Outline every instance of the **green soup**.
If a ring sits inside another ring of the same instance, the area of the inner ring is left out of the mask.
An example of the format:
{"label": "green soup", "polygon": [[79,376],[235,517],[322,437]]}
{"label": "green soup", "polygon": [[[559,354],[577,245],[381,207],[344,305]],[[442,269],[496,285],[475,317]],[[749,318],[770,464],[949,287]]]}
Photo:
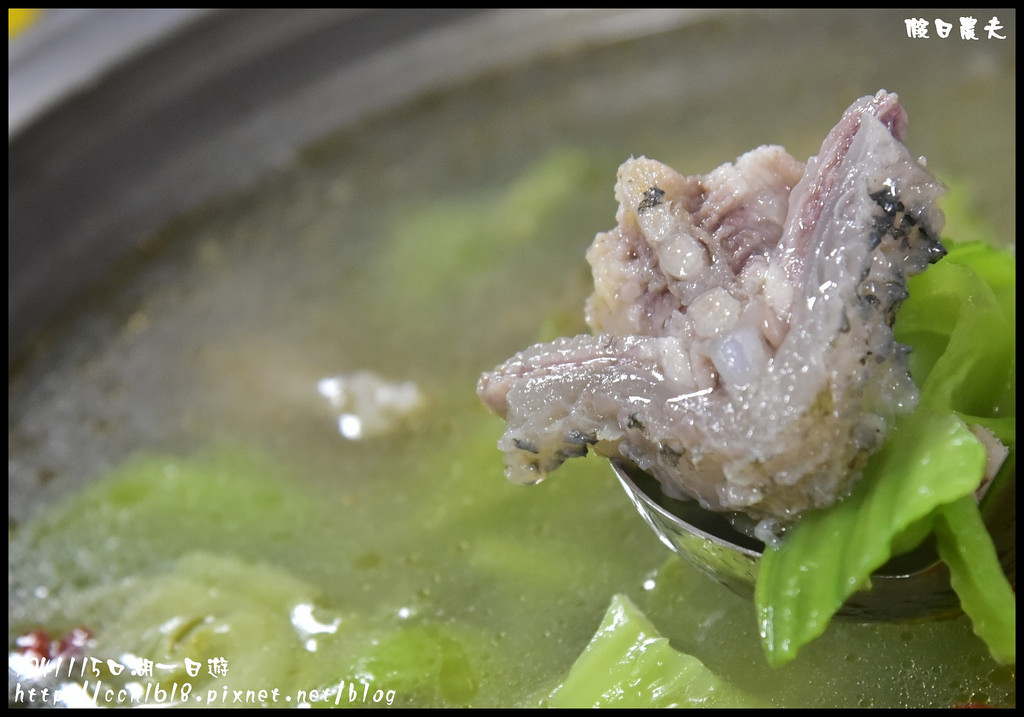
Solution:
{"label": "green soup", "polygon": [[[544,60],[426,99],[309,147],[287,167],[237,195],[210,202],[153,237],[145,254],[114,275],[10,379],[9,467],[11,484],[36,484],[33,501],[12,490],[9,555],[9,647],[36,628],[54,639],[85,626],[93,639],[49,684],[65,688],[62,700],[187,705],[504,706],[545,704],[588,645],[617,596],[624,596],[677,653],[694,657],[728,703],[782,706],[1015,705],[1015,668],[996,665],[965,618],[902,624],[835,622],[790,665],[771,670],[761,654],[753,606],[668,554],[633,509],[603,461],[572,461],[541,485],[508,484],[495,443],[503,428],[475,398],[477,375],[529,343],[585,330],[581,309],[591,284],[583,253],[596,232],[614,226],[614,170],[629,154],[655,156],[688,173],[701,173],[761,143],[779,143],[807,157],[850,99],[883,87],[900,92],[910,114],[909,146],[964,195],[968,211],[984,217],[988,241],[1012,244],[1012,182],[988,158],[1002,154],[1014,131],[984,118],[1013,110],[1013,70],[989,44],[950,58],[951,47],[921,43],[894,65],[884,48],[906,37],[900,17],[887,14],[882,34],[848,14],[846,26],[827,15],[806,23],[800,50],[777,51],[788,27],[717,23]],[[359,374],[381,382],[368,410],[336,395]],[[827,71],[814,61],[836,41],[855,46],[848,67]],[[390,412],[389,398],[404,385],[416,397]],[[748,51],[724,64],[720,47],[742,42]],[[11,703],[27,701],[28,678],[11,686]],[[951,113],[951,97],[973,97]]]}

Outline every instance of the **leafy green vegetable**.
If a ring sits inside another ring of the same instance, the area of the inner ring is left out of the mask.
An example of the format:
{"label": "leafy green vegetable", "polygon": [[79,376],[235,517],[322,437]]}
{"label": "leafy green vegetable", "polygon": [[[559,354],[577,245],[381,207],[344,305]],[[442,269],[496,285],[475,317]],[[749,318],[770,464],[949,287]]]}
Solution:
{"label": "leafy green vegetable", "polygon": [[[129,679],[161,686],[168,695],[173,684],[192,691],[188,699],[209,707],[233,698],[234,691],[278,692],[259,699],[268,706],[364,705],[363,685],[370,685],[369,701],[382,689],[403,703],[467,705],[479,691],[478,667],[491,637],[473,625],[410,615],[399,617],[385,599],[377,609],[355,612],[332,609],[304,563],[278,554],[279,542],[295,552],[316,522],[330,518],[329,502],[316,500],[270,457],[242,444],[211,445],[188,458],[159,454],[139,455],[96,483],[25,522],[11,537],[11,589],[17,598],[9,613],[16,634],[42,624],[53,635],[84,624],[96,638],[89,655],[121,662],[133,655],[161,666],[150,677]],[[128,671],[102,676],[109,683],[128,680]],[[208,673],[211,659],[225,668],[222,676]],[[323,556],[312,555],[314,569],[323,567]],[[199,669],[194,675],[187,671],[188,661]],[[360,694],[350,696],[348,684]]]}
{"label": "leafy green vegetable", "polygon": [[961,599],[964,610],[972,618],[975,631],[986,643],[995,658],[1005,664],[1015,664],[1015,594],[1007,581],[975,501],[969,496],[940,508],[935,526],[940,556],[950,569],[952,585]]}
{"label": "leafy green vegetable", "polygon": [[[852,496],[827,510],[815,512],[802,519],[780,549],[766,551],[761,561],[755,595],[764,647],[770,663],[780,665],[792,659],[799,648],[822,633],[837,610],[852,593],[867,586],[868,577],[892,556],[892,541],[940,506],[970,494],[979,484],[985,463],[985,450],[962,421],[950,414],[939,414],[918,411],[901,421],[881,451],[873,457]],[[941,466],[946,480],[935,482],[936,466]]]}
{"label": "leafy green vegetable", "polygon": [[[319,590],[276,566],[244,562],[235,558],[204,553],[182,556],[170,572],[143,578],[133,578],[96,588],[78,599],[84,605],[91,598],[119,608],[117,618],[100,625],[97,635],[106,656],[139,655],[165,667],[152,675],[154,680],[166,686],[189,684],[198,698],[229,683],[232,690],[267,690],[276,688],[293,695],[296,690],[336,680],[341,638],[353,629],[342,617],[323,608]],[[198,674],[192,675],[186,671],[186,659],[199,664]],[[210,672],[211,659],[224,668],[224,676]]]}
{"label": "leafy green vegetable", "polygon": [[[11,571],[10,586],[15,605],[10,619],[51,620],[71,611],[55,597],[89,586],[131,575],[151,575],[168,569],[179,557],[217,545],[243,545],[242,558],[268,560],[283,552],[283,546],[301,536],[311,516],[317,514],[317,501],[290,488],[290,473],[257,448],[239,443],[225,443],[202,450],[189,458],[160,453],[140,454],[121,465],[115,471],[21,524],[9,540],[9,556],[18,569]],[[47,595],[41,599],[35,595],[37,585],[48,585]],[[24,556],[45,556],[33,560]]]}
{"label": "leafy green vegetable", "polygon": [[597,631],[562,683],[546,699],[547,706],[559,708],[604,707],[753,707],[752,698],[715,675],[697,658],[674,650],[648,619],[627,596],[615,595]]}
{"label": "leafy green vegetable", "polygon": [[911,371],[921,389],[922,403],[955,410],[969,423],[981,423],[991,428],[1005,441],[1011,441],[1015,404],[1015,335],[1014,312],[1015,277],[1012,256],[982,244],[973,243],[965,245],[950,245],[948,257],[910,281],[910,296],[901,308],[894,328],[899,341],[912,346]]}
{"label": "leafy green vegetable", "polygon": [[374,642],[357,661],[353,673],[357,678],[370,684],[385,685],[400,692],[406,698],[413,694],[437,691],[444,700],[453,705],[466,705],[477,695],[479,679],[460,638],[452,628],[435,624],[420,624],[403,627]]}
{"label": "leafy green vegetable", "polygon": [[951,244],[948,257],[910,281],[910,296],[898,315],[894,330],[899,340],[914,347],[910,370],[921,389],[921,403],[914,413],[899,420],[884,448],[869,461],[862,480],[849,498],[828,509],[809,515],[795,526],[780,549],[767,551],[761,562],[755,596],[764,649],[770,664],[780,665],[791,660],[802,646],[819,635],[847,596],[868,585],[869,575],[897,551],[910,548],[935,526],[941,553],[952,572],[952,583],[977,630],[997,659],[1014,661],[1015,600],[972,496],[984,477],[986,451],[969,426],[983,425],[1013,451],[1015,442],[1014,257],[983,243]]}

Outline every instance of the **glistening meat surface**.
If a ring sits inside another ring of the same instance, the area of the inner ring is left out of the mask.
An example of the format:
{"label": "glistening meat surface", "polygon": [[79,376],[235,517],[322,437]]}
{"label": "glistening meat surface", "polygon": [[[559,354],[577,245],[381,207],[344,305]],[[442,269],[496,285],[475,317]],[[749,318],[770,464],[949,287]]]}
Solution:
{"label": "glistening meat surface", "polygon": [[529,347],[479,379],[478,394],[487,407],[507,421],[500,443],[510,480],[535,483],[570,458],[592,450],[609,457],[624,457],[655,476],[669,494],[694,498],[711,510],[745,512],[770,530],[848,493],[867,457],[879,447],[896,414],[913,409],[918,395],[907,369],[907,348],[895,342],[891,328],[896,310],[906,297],[906,279],[945,255],[938,237],[945,220],[935,205],[943,187],[903,145],[907,117],[895,94],[882,91],[851,104],[806,166],[777,146],[762,146],[702,176],[684,176],[654,159],[632,158],[619,167],[617,227],[596,237],[586,256],[593,269],[594,292],[586,302],[586,320],[594,333]]}

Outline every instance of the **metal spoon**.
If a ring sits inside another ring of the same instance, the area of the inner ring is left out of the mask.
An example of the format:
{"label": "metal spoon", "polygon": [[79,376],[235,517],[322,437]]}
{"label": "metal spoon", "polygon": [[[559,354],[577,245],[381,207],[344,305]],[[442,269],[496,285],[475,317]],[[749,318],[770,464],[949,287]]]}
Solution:
{"label": "metal spoon", "polygon": [[[735,530],[724,515],[701,508],[696,501],[674,499],[663,493],[657,480],[624,460],[611,460],[612,468],[637,510],[666,546],[688,562],[741,596],[753,597],[759,559],[764,549],[764,544]],[[888,621],[955,615],[960,611],[960,600],[950,585],[948,568],[938,559],[934,546],[927,542],[915,550],[893,558],[872,576],[870,590],[861,591],[850,597],[838,613],[842,616],[863,620]],[[990,500],[985,516],[988,524],[998,523],[1004,526],[1007,520],[1004,505],[1014,506],[1014,495],[1005,500],[1007,490],[1015,494],[1015,480],[1004,481],[999,501]],[[1015,566],[1015,544],[1011,539],[1007,546],[1002,529],[996,537],[1001,558],[1008,559]],[[1015,526],[1015,513],[1010,513],[1009,522]]]}

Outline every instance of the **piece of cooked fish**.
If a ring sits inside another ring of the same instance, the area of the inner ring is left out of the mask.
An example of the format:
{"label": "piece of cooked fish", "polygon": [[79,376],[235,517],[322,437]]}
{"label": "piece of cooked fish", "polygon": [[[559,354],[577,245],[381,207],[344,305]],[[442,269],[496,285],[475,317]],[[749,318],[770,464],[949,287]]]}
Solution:
{"label": "piece of cooked fish", "polygon": [[511,481],[536,482],[562,463],[591,449],[609,457],[625,457],[658,479],[668,494],[693,498],[711,510],[743,512],[769,526],[783,526],[808,509],[827,505],[850,490],[868,456],[879,447],[896,414],[914,408],[918,392],[907,370],[907,348],[895,342],[891,328],[896,310],[907,295],[906,280],[946,254],[938,237],[945,219],[936,204],[943,187],[903,145],[907,117],[895,94],[882,91],[852,104],[805,166],[778,146],[762,146],[702,176],[684,176],[660,162],[632,157],[620,167],[615,192],[619,205],[616,228],[598,235],[586,254],[594,276],[594,292],[586,302],[586,319],[594,333],[529,347],[480,378],[477,391],[484,404],[508,423],[499,442]]}

